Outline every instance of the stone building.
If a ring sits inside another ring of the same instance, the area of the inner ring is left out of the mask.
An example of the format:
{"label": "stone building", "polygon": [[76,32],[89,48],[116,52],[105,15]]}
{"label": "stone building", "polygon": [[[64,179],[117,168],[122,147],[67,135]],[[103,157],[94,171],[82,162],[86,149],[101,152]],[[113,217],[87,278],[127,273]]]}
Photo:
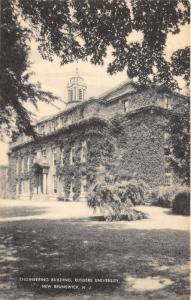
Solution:
{"label": "stone building", "polygon": [[65,109],[54,115],[40,120],[35,126],[38,136],[36,140],[23,135],[10,144],[9,155],[9,192],[11,197],[16,197],[34,199],[58,199],[74,201],[81,201],[85,200],[90,186],[94,181],[103,177],[110,164],[116,163],[118,153],[121,164],[121,172],[132,178],[141,178],[151,186],[171,185],[177,182],[178,178],[168,166],[168,157],[170,149],[166,143],[167,134],[165,130],[166,122],[170,114],[175,112],[176,104],[183,102],[185,97],[178,94],[174,94],[154,89],[137,90],[133,84],[128,81],[100,96],[86,99],[86,84],[78,73],[69,80],[67,87],[68,91],[68,101]]}
{"label": "stone building", "polygon": [[8,166],[4,165],[0,165],[0,198],[5,198],[7,197],[8,181]]}

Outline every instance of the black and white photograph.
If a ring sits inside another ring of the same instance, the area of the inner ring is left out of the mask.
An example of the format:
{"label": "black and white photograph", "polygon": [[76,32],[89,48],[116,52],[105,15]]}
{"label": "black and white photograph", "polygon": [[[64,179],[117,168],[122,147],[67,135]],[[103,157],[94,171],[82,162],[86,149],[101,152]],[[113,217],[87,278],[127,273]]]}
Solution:
{"label": "black and white photograph", "polygon": [[0,218],[0,300],[190,300],[190,59],[190,0],[0,0],[1,19],[0,24]]}

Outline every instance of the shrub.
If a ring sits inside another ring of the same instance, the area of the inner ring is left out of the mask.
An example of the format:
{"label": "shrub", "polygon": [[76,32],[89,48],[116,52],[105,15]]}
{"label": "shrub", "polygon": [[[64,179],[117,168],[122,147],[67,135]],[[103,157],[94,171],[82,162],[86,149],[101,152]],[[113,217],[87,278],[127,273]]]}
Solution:
{"label": "shrub", "polygon": [[59,201],[65,201],[64,197],[62,196],[58,196],[57,199]]}
{"label": "shrub", "polygon": [[189,188],[182,186],[177,185],[177,186],[160,187],[152,189],[150,192],[150,196],[149,196],[151,204],[153,205],[162,207],[167,208],[172,208],[173,202],[174,199],[177,194],[183,192],[189,192]]}
{"label": "shrub", "polygon": [[182,191],[178,193],[177,194],[174,199],[172,203],[172,209],[173,213],[177,214],[186,215],[190,215],[190,192],[186,191]]}
{"label": "shrub", "polygon": [[174,187],[158,187],[160,188],[156,188],[152,190],[151,189],[150,197],[152,206],[153,205],[158,206],[166,208],[168,208],[172,207],[172,202],[176,193],[176,188]]}
{"label": "shrub", "polygon": [[94,186],[89,194],[87,203],[89,207],[93,208],[95,210],[99,207],[106,220],[110,221],[113,220],[119,220],[123,219],[128,220],[135,220],[145,218],[145,214],[137,211],[132,208],[136,203],[136,205],[142,203],[144,198],[144,192],[142,186],[140,188],[135,181],[127,182],[126,181],[120,182],[115,182],[112,180],[108,181],[105,181]]}
{"label": "shrub", "polygon": [[58,201],[63,201],[68,202],[69,200],[63,196],[59,196],[57,197]]}
{"label": "shrub", "polygon": [[142,180],[131,179],[127,181],[123,181],[120,183],[124,186],[125,192],[125,197],[129,199],[132,203],[133,205],[137,205],[144,204],[146,201],[148,196],[148,192],[149,188],[147,184]]}

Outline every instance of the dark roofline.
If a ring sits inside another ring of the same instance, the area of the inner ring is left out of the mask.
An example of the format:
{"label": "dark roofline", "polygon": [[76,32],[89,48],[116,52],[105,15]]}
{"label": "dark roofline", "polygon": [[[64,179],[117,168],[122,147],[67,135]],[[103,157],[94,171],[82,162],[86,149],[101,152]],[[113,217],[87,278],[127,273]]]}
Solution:
{"label": "dark roofline", "polygon": [[[58,117],[63,114],[67,114],[79,107],[82,107],[89,103],[94,102],[94,101],[99,103],[101,102],[105,103],[104,102],[103,100],[114,92],[120,90],[123,86],[127,85],[131,85],[130,84],[134,86],[134,83],[127,80],[119,85],[118,85],[106,92],[97,97],[91,97],[88,99],[84,101],[78,103],[74,106],[70,108],[66,108],[66,109],[51,116],[47,116],[47,118],[41,121],[39,121],[35,124],[36,126],[39,124],[46,123],[44,122],[52,120],[57,117]],[[113,100],[112,98],[111,101]]]}
{"label": "dark roofline", "polygon": [[154,90],[159,93],[166,93],[174,95],[185,99],[189,99],[190,97],[191,96],[187,96],[179,93],[175,91],[171,90],[167,88],[163,88],[155,86],[146,87],[140,88],[135,83],[134,86],[135,87],[138,89],[134,92],[137,93],[143,93],[141,92],[151,89],[149,90]]}
{"label": "dark roofline", "polygon": [[98,98],[99,100],[103,100],[112,94],[112,93],[117,91],[124,87],[124,86],[129,85],[133,85],[133,82],[128,80],[125,81],[118,85],[108,91],[107,91],[99,96]]}
{"label": "dark roofline", "polygon": [[62,111],[50,116],[47,116],[47,118],[43,120],[37,122],[35,125],[36,126],[40,124],[45,123],[45,122],[53,120],[58,117],[62,115],[66,115],[72,111],[78,108],[78,107],[82,107],[89,103],[93,102],[93,101],[97,102],[97,98],[92,97],[90,98],[85,101],[80,102],[75,105],[75,106],[68,108],[67,107],[64,111],[63,109]]}
{"label": "dark roofline", "polygon": [[152,105],[147,105],[149,106],[142,107],[132,111],[126,112],[124,115],[124,117],[132,117],[134,115],[144,112],[152,111],[159,112],[165,115],[180,115],[180,113],[176,113],[171,110],[161,107]]}
{"label": "dark roofline", "polygon": [[27,145],[35,143],[33,142],[38,142],[59,134],[60,133],[62,133],[69,132],[69,131],[80,127],[83,126],[90,125],[87,123],[98,123],[104,126],[107,124],[106,120],[100,117],[97,116],[95,117],[96,116],[80,120],[76,122],[63,127],[58,129],[53,132],[51,132],[48,134],[39,136],[35,141],[33,138],[33,140],[23,143],[16,145],[11,147],[11,150],[25,147]]}
{"label": "dark roofline", "polygon": [[[91,97],[85,101],[80,102],[75,105],[75,106],[68,108],[51,116],[49,116],[43,120],[42,121],[38,121],[34,126],[38,126],[40,124],[47,123],[45,122],[53,120],[56,118],[62,115],[66,115],[78,108],[85,106],[90,103],[93,102],[101,103],[106,104],[115,101],[119,100],[119,99],[128,96],[126,95],[138,94],[142,93],[142,92],[147,90],[152,89],[159,93],[163,93],[165,92],[176,96],[185,99],[189,99],[189,96],[186,96],[179,93],[168,90],[162,89],[158,87],[146,87],[142,89],[139,89],[137,85],[132,81],[126,81],[121,84],[105,93],[97,97]],[[118,91],[119,90],[126,85],[131,85],[137,90],[126,92],[125,94],[117,96],[107,101],[106,98],[114,92]]]}

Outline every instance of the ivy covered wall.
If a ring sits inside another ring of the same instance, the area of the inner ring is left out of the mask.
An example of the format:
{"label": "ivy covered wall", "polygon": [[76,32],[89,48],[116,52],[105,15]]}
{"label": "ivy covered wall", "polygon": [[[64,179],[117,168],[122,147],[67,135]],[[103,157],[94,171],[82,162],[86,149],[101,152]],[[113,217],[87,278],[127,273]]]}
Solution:
{"label": "ivy covered wall", "polygon": [[151,186],[162,185],[164,182],[165,165],[164,144],[164,135],[166,123],[166,116],[161,111],[157,111],[154,107],[154,109],[142,110],[135,114],[128,113],[114,121],[118,123],[119,129],[117,135],[118,155],[120,160],[115,171],[118,175],[123,174],[130,178],[139,178],[144,180]]}
{"label": "ivy covered wall", "polygon": [[[100,166],[105,167],[106,172],[113,173],[120,176],[124,174],[128,177],[133,177],[143,179],[151,186],[163,185],[166,162],[166,158],[164,154],[164,134],[169,112],[152,104],[158,103],[165,97],[155,92],[145,91],[141,93],[135,93],[127,97],[130,101],[130,106],[137,104],[136,108],[125,113],[120,99],[111,103],[101,104],[102,110],[98,111],[98,104],[96,103],[96,110],[100,115],[100,117],[91,117],[78,121],[78,116],[73,124],[42,137],[33,142],[13,148],[10,153],[9,168],[9,189],[11,197],[15,197],[17,183],[21,192],[21,180],[30,180],[30,193],[33,194],[36,183],[33,167],[35,156],[45,148],[47,152],[47,163],[49,164],[48,181],[48,194],[56,197],[61,196],[65,199],[69,199],[71,184],[73,185],[74,201],[79,199],[80,191],[83,178],[86,178],[87,186],[87,190],[96,180]],[[16,162],[18,158],[24,158],[24,167],[25,171],[21,173],[21,166],[19,166],[19,171],[17,175],[16,170]],[[85,162],[81,162],[81,151],[83,142],[86,142],[87,148],[86,158]],[[56,176],[58,186],[57,191],[54,195],[53,176]],[[57,149],[56,166],[54,166],[53,159],[53,149]],[[84,107],[84,111],[94,109],[95,103],[91,102],[88,107]],[[74,160],[73,164],[70,163],[71,148],[74,148]],[[29,170],[27,170],[27,157],[30,157]],[[137,106],[141,103],[145,107]],[[181,100],[174,96],[176,101]],[[175,175],[175,180],[178,180]]]}

